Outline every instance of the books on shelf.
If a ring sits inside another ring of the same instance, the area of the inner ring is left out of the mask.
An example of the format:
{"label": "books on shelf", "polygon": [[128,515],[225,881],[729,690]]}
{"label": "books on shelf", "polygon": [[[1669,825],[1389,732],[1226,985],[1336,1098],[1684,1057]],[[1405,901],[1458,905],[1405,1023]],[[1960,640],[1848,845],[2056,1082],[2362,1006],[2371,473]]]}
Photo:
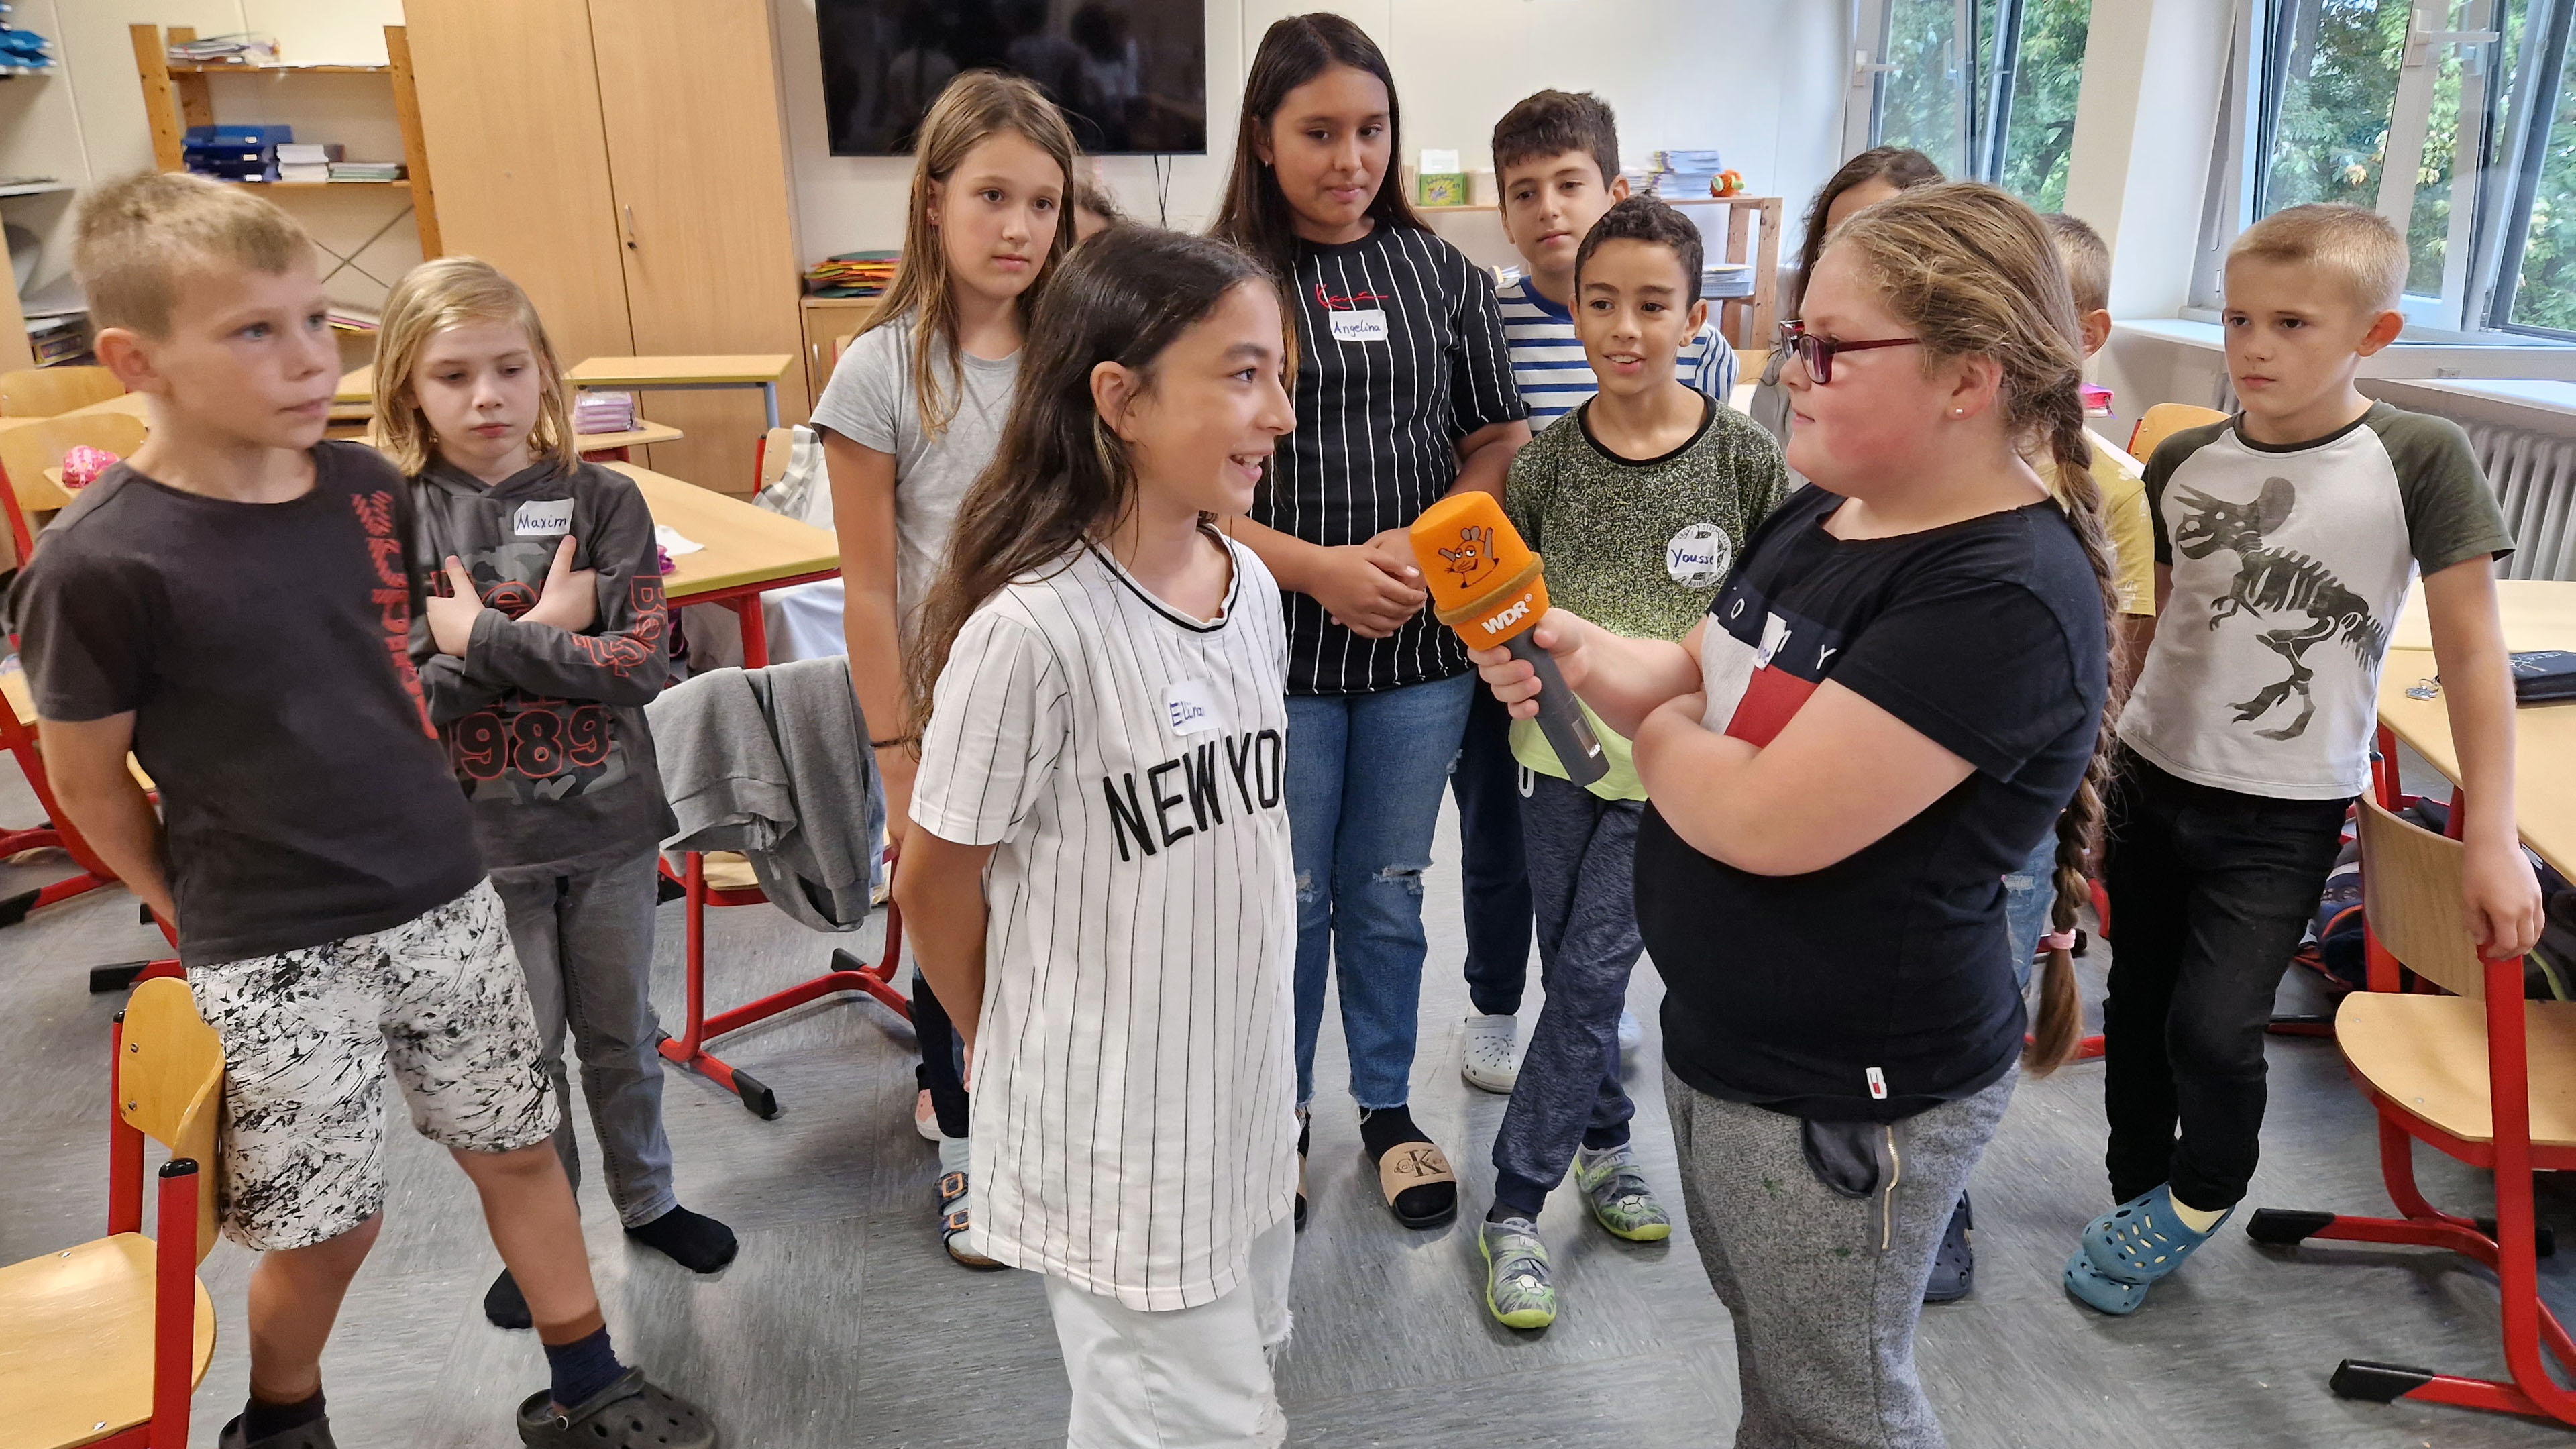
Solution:
{"label": "books on shelf", "polygon": [[328,164],[328,180],[332,182],[353,183],[388,183],[403,179],[407,175],[405,164],[397,161],[333,161]]}
{"label": "books on shelf", "polygon": [[1705,264],[1702,269],[1701,298],[1711,300],[1750,298],[1754,292],[1754,268],[1749,264],[1718,261]]}
{"label": "books on shelf", "polygon": [[197,38],[169,44],[165,50],[168,63],[187,65],[269,65],[277,63],[278,49],[274,37],[262,33],[245,32]]}
{"label": "books on shelf", "polygon": [[329,308],[329,324],[335,331],[356,334],[373,334],[381,330],[381,313],[374,309],[347,303],[334,301]]}
{"label": "books on shelf", "polygon": [[27,328],[29,343],[36,365],[42,367],[75,360],[86,356],[91,348],[86,313],[77,313],[29,322]]}
{"label": "books on shelf", "polygon": [[285,125],[206,125],[189,127],[183,136],[183,160],[188,172],[233,181],[278,181],[278,154],[280,147],[292,142],[292,127]]}
{"label": "books on shelf", "polygon": [[331,180],[329,164],[325,163],[283,163],[279,164],[277,180],[288,183],[307,184],[325,184]]}
{"label": "books on shelf", "polygon": [[276,145],[276,158],[281,165],[327,163],[343,160],[344,150],[342,143],[300,143],[285,141]]}
{"label": "books on shelf", "polygon": [[810,267],[804,276],[807,294],[825,297],[865,298],[881,296],[891,283],[902,253],[896,250],[868,250],[834,255]]}
{"label": "books on shelf", "polygon": [[1661,197],[1706,197],[1712,194],[1719,173],[1725,169],[1719,152],[1713,149],[1663,149],[1651,153],[1647,187],[1647,193]]}

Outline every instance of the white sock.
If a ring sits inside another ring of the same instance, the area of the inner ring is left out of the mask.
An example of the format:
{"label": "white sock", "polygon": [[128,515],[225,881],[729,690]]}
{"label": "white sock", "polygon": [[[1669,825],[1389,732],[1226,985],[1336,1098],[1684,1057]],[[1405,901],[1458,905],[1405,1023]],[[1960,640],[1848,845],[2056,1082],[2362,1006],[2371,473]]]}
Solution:
{"label": "white sock", "polygon": [[943,1137],[938,1145],[941,1173],[962,1173],[968,1171],[971,1139],[963,1136],[952,1138]]}

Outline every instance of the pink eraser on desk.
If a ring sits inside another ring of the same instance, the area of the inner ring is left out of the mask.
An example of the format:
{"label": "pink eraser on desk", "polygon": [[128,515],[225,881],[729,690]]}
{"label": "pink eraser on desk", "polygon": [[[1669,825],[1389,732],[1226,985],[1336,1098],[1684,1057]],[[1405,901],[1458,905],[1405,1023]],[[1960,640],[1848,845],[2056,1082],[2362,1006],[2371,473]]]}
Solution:
{"label": "pink eraser on desk", "polygon": [[75,445],[65,452],[61,469],[63,486],[67,490],[77,490],[88,485],[121,460],[117,455],[89,445]]}

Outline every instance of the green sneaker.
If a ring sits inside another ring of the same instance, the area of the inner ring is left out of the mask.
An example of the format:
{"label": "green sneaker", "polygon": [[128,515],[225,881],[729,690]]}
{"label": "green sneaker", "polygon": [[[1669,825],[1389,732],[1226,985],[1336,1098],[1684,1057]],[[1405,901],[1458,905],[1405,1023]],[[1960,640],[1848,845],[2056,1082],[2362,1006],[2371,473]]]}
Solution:
{"label": "green sneaker", "polygon": [[1486,1302],[1490,1312],[1502,1324],[1517,1329],[1539,1329],[1551,1325],[1556,1315],[1556,1297],[1547,1250],[1533,1221],[1515,1216],[1499,1223],[1488,1221],[1480,1224],[1479,1245],[1488,1267]]}
{"label": "green sneaker", "polygon": [[1636,1167],[1628,1145],[1600,1151],[1578,1150],[1572,1175],[1596,1220],[1609,1232],[1628,1241],[1645,1242],[1666,1240],[1671,1234],[1671,1220]]}

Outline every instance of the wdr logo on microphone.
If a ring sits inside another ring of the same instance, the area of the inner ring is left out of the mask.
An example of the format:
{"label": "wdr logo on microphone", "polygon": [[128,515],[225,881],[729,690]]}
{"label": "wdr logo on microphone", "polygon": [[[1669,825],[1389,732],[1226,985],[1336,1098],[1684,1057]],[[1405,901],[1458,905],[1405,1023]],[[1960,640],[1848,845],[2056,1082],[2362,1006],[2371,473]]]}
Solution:
{"label": "wdr logo on microphone", "polygon": [[1509,608],[1482,621],[1482,626],[1489,636],[1503,633],[1511,626],[1528,616],[1531,606],[1531,600],[1525,596]]}

